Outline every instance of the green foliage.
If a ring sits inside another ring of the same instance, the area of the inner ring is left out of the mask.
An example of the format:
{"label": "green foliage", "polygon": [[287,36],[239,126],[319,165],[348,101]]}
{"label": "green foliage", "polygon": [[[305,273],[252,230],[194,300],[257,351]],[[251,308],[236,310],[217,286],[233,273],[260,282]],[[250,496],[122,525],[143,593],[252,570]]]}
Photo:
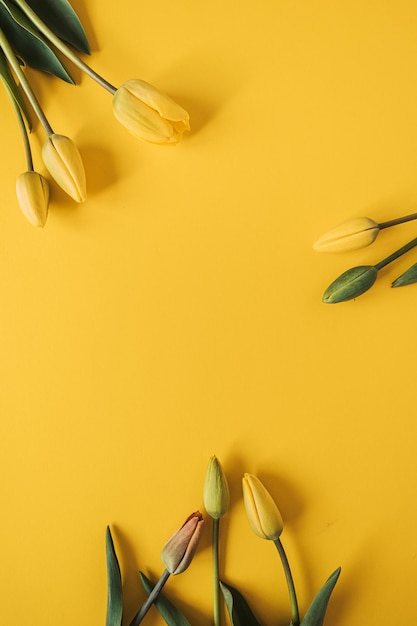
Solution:
{"label": "green foliage", "polygon": [[[191,626],[190,624],[183,614],[176,608],[174,604],[167,599],[164,595],[160,593],[155,602],[155,606],[168,626]],[[139,572],[140,579],[144,588],[148,595],[149,595],[155,585],[141,572]]]}
{"label": "green foliage", "polygon": [[258,622],[248,604],[240,592],[233,587],[222,582],[220,582],[220,587],[222,591],[232,626],[260,626],[259,622]]}
{"label": "green foliage", "polygon": [[313,600],[300,626],[322,626],[330,597],[338,579],[340,574],[341,569],[339,566],[331,575]]}
{"label": "green foliage", "polygon": [[106,626],[121,626],[122,620],[122,585],[120,569],[112,538],[111,532],[109,527],[106,528],[106,552],[107,568],[108,582],[107,607]]}
{"label": "green foliage", "polygon": [[408,285],[413,284],[417,282],[417,263],[409,268],[402,274],[392,283],[392,287],[399,287]]}
{"label": "green foliage", "polygon": [[26,119],[29,130],[32,129],[31,119],[21,92],[16,83],[10,70],[9,66],[3,53],[0,48],[0,77],[9,94]]}
{"label": "green foliage", "polygon": [[33,9],[44,23],[60,38],[65,41],[84,54],[90,54],[91,50],[88,40],[82,25],[77,15],[67,0],[27,0],[28,5]]}

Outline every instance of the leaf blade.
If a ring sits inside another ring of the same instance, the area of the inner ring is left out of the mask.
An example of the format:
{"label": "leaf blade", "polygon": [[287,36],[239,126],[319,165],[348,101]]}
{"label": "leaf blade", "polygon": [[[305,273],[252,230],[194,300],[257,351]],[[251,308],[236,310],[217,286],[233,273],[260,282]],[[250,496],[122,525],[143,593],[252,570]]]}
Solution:
{"label": "leaf blade", "polygon": [[108,580],[107,599],[107,603],[106,626],[121,626],[123,609],[122,602],[122,585],[120,569],[111,533],[109,526],[106,527],[106,555]]}
{"label": "leaf blade", "polygon": [[[160,593],[155,603],[157,609],[168,626],[191,626],[188,621],[175,605],[162,594]],[[138,572],[143,586],[148,595],[149,595],[155,585],[141,572]]]}
{"label": "leaf blade", "polygon": [[220,581],[220,586],[226,605],[232,626],[260,626],[260,625],[248,604],[241,593],[235,588]]}
{"label": "leaf blade", "polygon": [[313,600],[305,616],[300,625],[301,626],[322,626],[324,621],[325,615],[330,597],[338,579],[342,568],[339,567],[332,573]]}

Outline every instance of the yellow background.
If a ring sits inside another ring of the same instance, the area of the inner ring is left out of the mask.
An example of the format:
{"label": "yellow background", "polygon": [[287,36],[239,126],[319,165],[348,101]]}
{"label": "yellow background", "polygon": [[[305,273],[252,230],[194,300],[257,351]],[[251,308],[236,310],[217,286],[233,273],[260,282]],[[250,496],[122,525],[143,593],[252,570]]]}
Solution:
{"label": "yellow background", "polygon": [[[332,306],[321,304],[322,291],[339,274],[352,265],[377,262],[417,234],[413,223],[383,232],[372,247],[350,254],[327,256],[312,252],[313,241],[346,218],[365,215],[382,221],[417,210],[417,6],[409,0],[312,0],[137,2],[104,3],[98,0],[73,0],[94,49],[89,63],[115,85],[136,77],[155,84],[190,112],[192,130],[176,148],[163,148],[140,143],[114,120],[110,95],[75,69],[76,88],[29,70],[33,85],[55,131],[73,137],[86,164],[89,198],[77,206],[55,187],[45,230],[31,228],[18,209],[13,185],[25,165],[19,132],[5,93],[0,93],[2,120],[0,242],[1,440],[1,581],[0,624],[81,626],[106,623],[105,526],[111,524],[124,578],[126,625],[145,596],[136,577],[138,568],[156,577],[163,569],[159,556],[163,543],[193,509],[202,509],[202,487],[208,459],[214,453],[221,459],[230,481],[233,505],[222,525],[222,577],[244,592],[264,626],[289,623],[289,610],[284,579],[274,546],[251,533],[242,508],[240,481],[244,471],[257,474],[275,497],[286,523],[282,539],[292,566],[302,614],[325,579],[340,564],[343,569],[325,623],[340,626],[410,623],[417,619],[415,362],[417,287],[390,290],[390,282],[417,259],[414,251],[383,271],[372,290],[355,301]],[[211,624],[210,521],[192,567],[165,587],[195,626]],[[44,136],[37,126],[33,142],[37,168],[44,172],[38,153]],[[146,622],[158,626],[163,623],[152,610]]]}

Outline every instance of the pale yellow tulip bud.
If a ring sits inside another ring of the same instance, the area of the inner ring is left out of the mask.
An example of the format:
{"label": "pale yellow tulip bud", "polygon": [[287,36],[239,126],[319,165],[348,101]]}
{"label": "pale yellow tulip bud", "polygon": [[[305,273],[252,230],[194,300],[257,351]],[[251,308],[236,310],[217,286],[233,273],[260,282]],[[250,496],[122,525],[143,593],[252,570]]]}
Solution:
{"label": "pale yellow tulip bud", "polygon": [[135,136],[145,141],[156,144],[175,144],[179,142],[184,132],[190,129],[188,113],[167,96],[158,91],[155,87],[139,79],[133,79],[124,83],[115,93],[113,99],[113,109],[115,117]]}
{"label": "pale yellow tulip bud", "polygon": [[161,554],[161,558],[168,572],[173,575],[180,574],[188,568],[196,551],[204,523],[201,513],[198,511],[191,514],[184,523],[172,536],[167,542],[164,547]]}
{"label": "pale yellow tulip bud", "polygon": [[210,459],[205,478],[203,495],[205,508],[208,514],[214,519],[218,519],[224,515],[229,507],[230,499],[230,494],[227,480],[221,464],[217,457],[213,455]]}
{"label": "pale yellow tulip bud", "polygon": [[37,172],[30,170],[19,175],[16,182],[16,192],[20,208],[27,219],[32,225],[43,228],[46,222],[48,214],[49,196],[49,186],[47,181],[42,175]]}
{"label": "pale yellow tulip bud", "polygon": [[318,251],[331,252],[343,252],[357,249],[368,246],[374,242],[380,231],[380,225],[371,219],[366,217],[362,217],[348,220],[337,227],[329,231],[321,237],[314,243],[313,248]]}
{"label": "pale yellow tulip bud", "polygon": [[42,148],[42,155],[44,163],[51,175],[60,187],[71,197],[77,202],[81,203],[86,200],[86,180],[84,166],[78,149],[72,140],[68,137],[57,134],[51,134],[45,142]]}
{"label": "pale yellow tulip bud", "polygon": [[245,473],[242,483],[244,504],[249,523],[254,533],[261,538],[276,541],[281,534],[283,529],[283,521],[280,513],[272,497],[261,482],[256,476]]}

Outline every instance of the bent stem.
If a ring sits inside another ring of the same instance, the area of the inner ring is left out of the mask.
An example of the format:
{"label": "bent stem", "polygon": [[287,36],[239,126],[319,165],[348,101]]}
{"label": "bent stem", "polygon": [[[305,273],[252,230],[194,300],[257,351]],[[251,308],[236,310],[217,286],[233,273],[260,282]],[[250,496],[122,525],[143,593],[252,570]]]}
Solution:
{"label": "bent stem", "polygon": [[32,154],[28,135],[26,127],[20,107],[12,96],[10,96],[16,115],[21,132],[23,140],[28,171],[34,171]]}
{"label": "bent stem", "polygon": [[213,571],[212,569],[213,581],[213,620],[214,626],[220,626],[220,597],[219,590],[220,592],[219,577],[219,531],[220,519],[213,519],[212,547]]}
{"label": "bent stem", "polygon": [[3,31],[0,28],[0,45],[9,63],[16,75],[34,111],[48,136],[53,134],[53,130],[46,117],[24,73],[21,68],[19,63]]}
{"label": "bent stem", "polygon": [[285,551],[281,542],[279,538],[273,541],[277,549],[282,562],[286,579],[290,599],[291,613],[291,622],[290,626],[299,626],[300,622],[298,605],[295,588],[288,560]]}
{"label": "bent stem", "polygon": [[378,271],[401,256],[410,250],[417,245],[417,238],[415,238],[381,261],[374,266]]}
{"label": "bent stem", "polygon": [[138,626],[142,621],[154,602],[155,602],[158,596],[169,577],[170,573],[166,568],[165,570],[156,584],[150,593],[147,599],[142,606],[131,622],[130,626]]}
{"label": "bent stem", "polygon": [[15,0],[16,3],[20,8],[38,29],[57,49],[80,69],[108,91],[113,94],[118,90],[84,62],[50,29],[47,26],[38,16],[28,4],[25,0]]}

